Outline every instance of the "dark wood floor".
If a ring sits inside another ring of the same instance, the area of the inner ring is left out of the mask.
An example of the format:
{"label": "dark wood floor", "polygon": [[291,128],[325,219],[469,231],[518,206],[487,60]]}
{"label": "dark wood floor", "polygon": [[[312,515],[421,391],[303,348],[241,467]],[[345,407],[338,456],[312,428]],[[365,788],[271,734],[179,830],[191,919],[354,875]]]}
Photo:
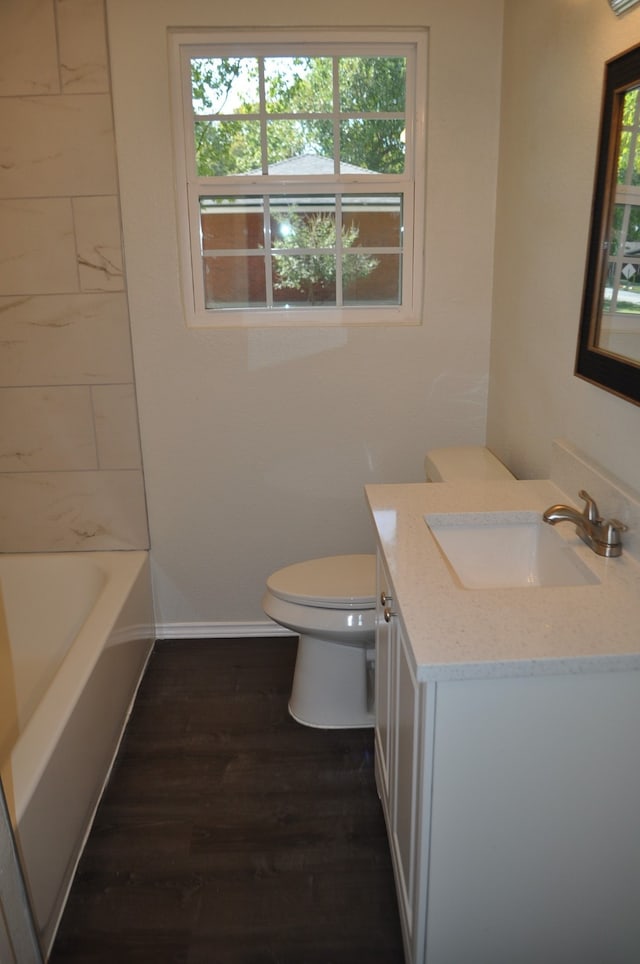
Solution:
{"label": "dark wood floor", "polygon": [[159,642],[151,658],[117,761],[78,870],[50,961],[97,964],[402,964],[403,954],[388,846],[373,774],[373,738],[371,730],[322,731],[299,726],[286,713],[294,663],[296,640],[284,637],[265,639]]}

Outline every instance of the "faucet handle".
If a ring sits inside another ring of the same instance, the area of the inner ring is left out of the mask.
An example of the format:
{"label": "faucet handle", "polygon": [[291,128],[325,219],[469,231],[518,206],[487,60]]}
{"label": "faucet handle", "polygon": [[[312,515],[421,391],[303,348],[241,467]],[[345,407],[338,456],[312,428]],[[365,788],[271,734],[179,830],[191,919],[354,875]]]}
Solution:
{"label": "faucet handle", "polygon": [[617,519],[606,520],[607,538],[608,543],[615,546],[621,542],[620,535],[628,530],[628,526]]}
{"label": "faucet handle", "polygon": [[580,490],[578,494],[580,498],[584,500],[586,504],[583,510],[583,513],[590,523],[598,523],[602,521],[599,512],[596,502],[589,494],[586,490]]}

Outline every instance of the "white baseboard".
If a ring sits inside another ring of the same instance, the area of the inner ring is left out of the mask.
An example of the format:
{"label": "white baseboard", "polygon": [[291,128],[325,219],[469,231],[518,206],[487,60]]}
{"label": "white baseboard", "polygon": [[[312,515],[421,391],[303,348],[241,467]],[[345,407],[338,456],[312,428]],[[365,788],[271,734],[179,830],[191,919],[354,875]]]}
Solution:
{"label": "white baseboard", "polygon": [[189,622],[179,623],[161,623],[156,625],[156,639],[238,638],[245,637],[264,637],[287,636],[296,635],[270,621],[256,621],[245,623],[236,622],[222,623]]}

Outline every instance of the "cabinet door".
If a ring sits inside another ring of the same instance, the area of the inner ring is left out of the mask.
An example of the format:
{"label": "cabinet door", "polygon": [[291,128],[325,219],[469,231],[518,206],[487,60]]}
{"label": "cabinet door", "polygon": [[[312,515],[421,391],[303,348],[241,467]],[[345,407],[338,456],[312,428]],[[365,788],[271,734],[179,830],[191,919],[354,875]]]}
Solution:
{"label": "cabinet door", "polygon": [[397,601],[392,598],[393,589],[383,561],[378,558],[378,593],[376,639],[376,778],[387,825],[407,964],[420,964],[424,959],[425,898],[427,857],[426,852],[421,856],[422,840],[428,838],[426,805],[429,799],[428,777],[430,765],[423,761],[424,721],[427,687],[417,682],[406,634]]}
{"label": "cabinet door", "polygon": [[378,593],[376,619],[375,726],[376,756],[376,777],[377,787],[388,819],[390,802],[390,749],[392,728],[390,724],[392,686],[393,682],[392,637],[394,625],[391,615],[391,603],[390,582],[383,564],[378,556],[377,587]]}
{"label": "cabinet door", "polygon": [[640,959],[640,836],[638,829],[640,783],[640,671],[629,669],[622,672],[567,673],[549,676],[438,682],[426,956],[429,964],[575,964],[636,964]]}
{"label": "cabinet door", "polygon": [[418,760],[420,701],[420,693],[411,664],[400,619],[397,615],[393,620],[395,641],[395,677],[393,699],[395,709],[394,718],[394,758],[392,782],[391,829],[399,904],[409,946],[413,945],[414,930],[415,888],[416,877],[419,798],[420,793]]}

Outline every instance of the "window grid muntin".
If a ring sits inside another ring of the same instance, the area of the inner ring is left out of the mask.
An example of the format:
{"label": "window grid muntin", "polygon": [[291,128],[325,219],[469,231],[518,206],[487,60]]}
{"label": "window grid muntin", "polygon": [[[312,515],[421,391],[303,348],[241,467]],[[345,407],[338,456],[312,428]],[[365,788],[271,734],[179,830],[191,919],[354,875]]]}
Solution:
{"label": "window grid muntin", "polygon": [[[314,194],[307,192],[298,196],[291,191],[261,195],[254,193],[250,195],[226,193],[218,198],[239,197],[255,204],[262,200],[262,235],[264,242],[263,253],[253,247],[205,248],[203,231],[200,230],[200,255],[203,262],[208,258],[264,258],[267,308],[275,306],[273,297],[274,279],[273,260],[283,256],[310,256],[320,253],[334,254],[336,261],[336,307],[352,310],[344,299],[343,276],[343,257],[348,256],[368,256],[397,255],[399,262],[399,291],[403,290],[405,251],[404,239],[406,202],[404,192],[390,192],[380,193],[349,190],[346,195],[351,204],[347,204],[347,214],[352,206],[368,198],[389,201],[391,206],[396,199],[400,223],[398,245],[358,245],[350,248],[343,245],[344,209],[343,195],[320,190]],[[304,199],[308,201],[307,209],[312,213],[314,196],[321,202],[334,202],[334,207],[328,210],[335,212],[335,242],[334,246],[313,248],[296,246],[276,247],[273,242],[271,224],[278,216],[271,211],[277,201],[291,200],[293,207]],[[197,196],[198,220],[202,214],[202,201],[215,201],[216,197],[209,194]],[[225,207],[213,205],[211,210],[226,213]],[[218,310],[236,310],[233,308],[220,306]],[[362,213],[367,213],[367,207],[363,205]],[[299,304],[299,309],[305,309],[305,304]],[[386,305],[387,301],[379,301],[380,305]],[[246,310],[252,310],[249,304]],[[372,301],[373,306],[379,303]]]}
{"label": "window grid muntin", "polygon": [[[185,117],[190,119],[191,125],[208,120],[259,120],[261,126],[262,156],[262,176],[267,176],[269,158],[266,154],[266,125],[269,119],[332,120],[334,129],[334,172],[339,175],[340,153],[340,121],[345,120],[405,120],[405,161],[403,173],[386,174],[377,172],[366,177],[412,177],[414,173],[406,168],[413,153],[414,128],[412,115],[415,105],[414,85],[415,73],[415,45],[382,44],[377,49],[368,45],[344,42],[324,47],[305,43],[284,45],[276,50],[273,45],[257,45],[254,49],[238,46],[233,51],[229,45],[212,44],[207,47],[184,46],[181,51],[183,71]],[[267,112],[264,84],[264,57],[301,55],[301,49],[309,57],[325,55],[333,60],[334,103],[332,112]],[[235,55],[241,58],[258,57],[260,110],[252,113],[231,113],[197,114],[192,107],[191,60],[196,59],[216,59]],[[340,110],[339,85],[339,60],[347,56],[397,58],[405,59],[405,112],[345,111]],[[192,178],[198,178],[194,149],[189,167]],[[191,144],[196,138],[192,132]],[[235,175],[220,175],[225,178]]]}
{"label": "window grid muntin", "polygon": [[[399,253],[401,259],[399,283],[401,295],[399,308],[411,304],[413,274],[406,268],[413,262],[415,253],[412,248],[415,243],[413,219],[414,210],[412,192],[408,190],[398,190],[391,192],[388,187],[384,193],[397,194],[401,199],[402,221],[402,245],[398,247],[392,246],[383,246],[378,248],[363,247],[357,251],[385,254]],[[205,290],[202,269],[203,260],[208,252],[203,248],[200,221],[200,194],[196,186],[191,186],[190,225],[193,252],[197,254],[199,263],[200,279],[194,269],[192,290],[196,310],[213,311],[205,306]],[[245,257],[259,257],[253,249],[229,249],[226,253],[216,249],[212,252],[218,257],[229,257],[245,253]],[[269,275],[267,279],[267,290],[271,292],[273,274],[272,249],[269,243],[265,255],[265,264],[269,269]],[[366,309],[388,308],[388,304],[372,305]],[[274,311],[273,301],[268,298],[267,310]],[[231,312],[239,309],[229,308],[214,309],[221,312]],[[352,314],[355,309],[345,305],[344,309]],[[247,310],[256,313],[261,309],[247,307]],[[278,192],[272,191],[264,196],[270,198]],[[370,191],[367,185],[367,195],[375,196],[375,192]],[[354,185],[349,185],[348,189],[352,194]],[[226,195],[233,194],[228,189],[229,185],[225,185],[227,188]],[[197,285],[196,278],[202,282]],[[315,312],[321,310],[316,307]]]}

